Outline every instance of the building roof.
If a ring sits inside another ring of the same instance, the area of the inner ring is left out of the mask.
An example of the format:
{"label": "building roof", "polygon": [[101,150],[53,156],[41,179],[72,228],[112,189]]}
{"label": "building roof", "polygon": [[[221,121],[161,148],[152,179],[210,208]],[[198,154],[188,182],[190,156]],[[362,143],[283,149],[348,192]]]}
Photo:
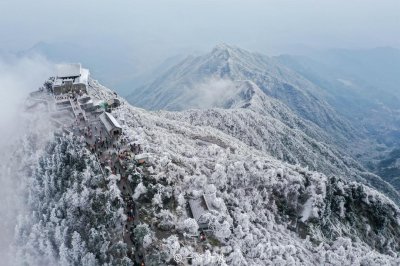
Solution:
{"label": "building roof", "polygon": [[110,99],[106,102],[109,104],[115,104],[113,103],[117,104],[120,104],[120,100],[116,98],[112,98],[114,99]]}
{"label": "building roof", "polygon": [[75,81],[75,83],[79,83],[87,85],[88,84],[89,74],[89,70],[84,68],[81,68],[81,74],[77,81]]}
{"label": "building roof", "polygon": [[148,159],[149,158],[149,154],[141,153],[143,154],[138,154],[134,156],[135,160]]}
{"label": "building roof", "polygon": [[194,218],[198,223],[202,223],[202,216],[209,211],[208,207],[203,196],[201,196],[201,197],[189,199],[189,205]]}
{"label": "building roof", "polygon": [[204,199],[204,200],[208,210],[216,209],[214,208],[215,207],[211,205],[213,204],[211,204],[213,200],[215,197],[215,195],[213,194],[205,194],[203,195]]}
{"label": "building roof", "polygon": [[211,204],[215,195],[216,194],[203,194],[202,196],[195,198],[190,198],[189,201],[189,205],[194,219],[200,224],[208,222],[204,220],[203,215],[207,213],[212,210],[218,210]]}
{"label": "building roof", "polygon": [[110,114],[106,112],[102,113],[100,116],[101,123],[102,122],[106,128],[107,131],[109,132],[115,128],[122,129],[122,128],[116,119]]}
{"label": "building roof", "polygon": [[77,77],[79,77],[81,76],[81,64],[79,63],[75,64],[60,64],[56,66],[57,72],[57,78]]}
{"label": "building roof", "polygon": [[104,113],[115,127],[122,129],[121,125],[119,123],[110,113],[106,112]]}
{"label": "building roof", "polygon": [[83,84],[87,86],[88,84],[89,78],[89,74],[90,76],[89,70],[81,67],[81,64],[77,63],[79,64],[61,64],[56,66],[57,68],[57,77],[55,81],[54,82],[53,86],[62,86],[66,81],[70,81],[74,84]]}

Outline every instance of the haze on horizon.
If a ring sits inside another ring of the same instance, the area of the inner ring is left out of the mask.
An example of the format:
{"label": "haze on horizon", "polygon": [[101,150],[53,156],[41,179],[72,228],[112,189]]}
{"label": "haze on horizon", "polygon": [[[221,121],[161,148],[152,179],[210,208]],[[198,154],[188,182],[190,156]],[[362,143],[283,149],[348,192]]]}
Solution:
{"label": "haze on horizon", "polygon": [[61,2],[48,0],[29,1],[25,0],[2,0],[0,4],[0,33],[2,38],[0,50],[17,51],[27,49],[40,42],[65,42],[94,47],[105,47],[117,44],[121,47],[132,48],[131,53],[138,49],[145,52],[157,50],[161,53],[173,53],[183,49],[208,49],[217,43],[224,42],[267,53],[282,53],[305,48],[323,49],[328,48],[370,48],[380,46],[400,47],[400,21],[398,15],[400,11],[400,2],[395,0],[376,1],[372,0],[329,0],[325,1],[311,0],[294,1],[228,0],[213,1],[209,0],[130,1],[124,0],[116,1],[74,0]]}
{"label": "haze on horizon", "polygon": [[107,86],[129,88],[142,82],[145,77],[144,73],[151,71],[168,58],[206,52],[219,43],[225,43],[269,55],[305,53],[311,51],[334,48],[363,49],[378,47],[391,47],[400,48],[400,2],[396,0],[348,0],[304,0],[300,1],[282,0],[170,0],[166,1],[156,0],[141,1],[133,0],[106,1],[85,0],[58,1],[46,0],[31,1],[23,0],[2,0],[0,4],[0,32],[2,39],[0,46],[0,54],[21,54],[26,51],[42,52],[52,61],[81,62],[92,71],[93,76],[97,78]]}

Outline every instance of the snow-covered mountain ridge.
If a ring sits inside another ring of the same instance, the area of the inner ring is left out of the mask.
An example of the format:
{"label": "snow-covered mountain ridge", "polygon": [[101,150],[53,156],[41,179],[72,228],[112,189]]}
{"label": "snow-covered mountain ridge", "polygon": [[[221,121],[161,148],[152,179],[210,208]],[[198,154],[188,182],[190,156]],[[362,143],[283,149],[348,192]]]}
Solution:
{"label": "snow-covered mountain ridge", "polygon": [[384,47],[372,49],[358,50],[335,49],[326,51],[313,52],[303,56],[284,55],[274,58],[280,62],[324,89],[328,95],[326,99],[336,110],[351,121],[357,127],[364,127],[368,133],[368,137],[376,141],[376,147],[361,147],[352,151],[360,162],[364,164],[367,168],[380,176],[398,190],[399,188],[400,169],[396,162],[400,145],[400,104],[398,87],[400,74],[400,50],[393,48]]}
{"label": "snow-covered mountain ridge", "polygon": [[[180,113],[151,112],[131,106],[121,99],[122,105],[111,113],[122,123],[124,135],[131,141],[141,144],[146,153],[151,154],[149,165],[137,170],[142,172],[139,181],[132,177],[130,185],[136,189],[134,197],[141,223],[135,233],[134,241],[146,255],[146,265],[168,265],[181,261],[188,264],[188,258],[192,257],[192,265],[376,265],[394,265],[399,264],[400,210],[390,199],[373,189],[359,183],[348,181],[336,176],[328,177],[323,174],[277,160],[264,152],[216,128],[180,121]],[[27,212],[18,219],[15,243],[19,245],[17,258],[23,263],[46,265],[133,265],[125,256],[127,247],[120,241],[122,229],[120,225],[126,218],[121,211],[120,200],[121,195],[115,184],[119,177],[113,174],[102,180],[95,158],[79,139],[72,136],[59,136],[44,149],[40,146],[33,146],[36,142],[28,126],[26,142],[18,154],[38,149],[39,158],[29,158],[26,176],[28,183]],[[212,229],[205,242],[197,241],[190,236],[196,235],[198,227],[187,208],[189,198],[207,194],[214,209],[207,216]],[[88,93],[94,98],[107,100],[115,97],[114,92],[91,80]]]}
{"label": "snow-covered mountain ridge", "polygon": [[[373,203],[366,198],[373,199],[376,192],[366,187],[334,178],[330,179],[323,175],[311,172],[302,168],[291,166],[271,158],[251,148],[243,143],[209,127],[194,126],[179,122],[179,118],[174,121],[157,118],[154,122],[147,122],[149,131],[153,129],[150,125],[155,124],[163,133],[172,132],[171,139],[149,132],[150,138],[157,143],[150,151],[156,154],[163,150],[165,164],[155,163],[157,176],[168,178],[175,188],[180,184],[195,190],[205,190],[212,184],[218,196],[222,198],[227,206],[234,225],[228,241],[234,250],[236,260],[241,258],[250,265],[261,265],[278,263],[279,260],[303,264],[341,263],[333,259],[343,256],[342,264],[359,264],[356,253],[360,252],[349,238],[335,238],[340,235],[358,235],[368,231],[369,223],[361,222],[369,220],[370,214],[364,214],[359,223],[354,221],[360,219],[359,215],[371,207],[362,206]],[[150,118],[146,112],[138,109],[131,109],[131,111],[123,111],[126,121],[133,121],[132,126],[141,123]],[[299,239],[299,235],[304,237],[308,235],[313,241],[324,242],[328,239],[337,239],[330,244],[312,248]],[[398,212],[398,208],[391,204],[390,211]],[[369,242],[369,236],[361,236],[365,242]],[[397,228],[398,217],[392,221]],[[132,119],[126,119],[126,114],[131,113]],[[387,214],[378,214],[377,217],[385,217]],[[171,113],[170,116],[179,115],[181,113]],[[391,202],[383,197],[383,202]],[[298,235],[294,235],[292,230],[297,231]],[[187,172],[191,177],[185,179]],[[336,248],[344,250],[337,253]],[[342,248],[340,243],[347,243]],[[306,225],[301,225],[304,219]],[[355,196],[359,193],[364,196]],[[298,251],[306,246],[305,250]],[[233,264],[238,261],[229,261]],[[183,193],[179,191],[174,195]],[[200,182],[199,178],[205,180]],[[162,165],[161,169],[156,169]],[[328,251],[324,248],[332,249]]]}
{"label": "snow-covered mountain ridge", "polygon": [[[201,84],[210,79],[223,79],[236,81],[241,80],[249,80],[255,83],[261,90],[265,94],[279,100],[286,105],[295,113],[304,119],[312,122],[327,131],[335,135],[340,142],[344,138],[352,138],[355,131],[346,120],[339,116],[330,105],[323,100],[324,91],[295,72],[280,64],[272,58],[227,45],[222,44],[215,47],[210,53],[196,57],[188,57],[180,63],[169,69],[147,86],[136,89],[128,99],[132,104],[149,109],[183,110],[192,108],[196,108],[198,84]],[[211,90],[215,90],[216,86],[208,84]]]}
{"label": "snow-covered mountain ridge", "polygon": [[[147,151],[153,154],[151,178],[159,181],[164,180],[161,199],[179,199],[177,210],[171,209],[158,200],[152,200],[155,213],[167,210],[173,214],[168,217],[177,225],[190,218],[183,212],[185,205],[184,195],[203,193],[215,194],[221,213],[215,213],[214,220],[218,245],[211,248],[211,252],[225,252],[226,262],[230,265],[246,264],[251,265],[263,265],[283,263],[296,264],[342,264],[346,265],[390,263],[396,263],[396,251],[399,238],[399,208],[383,195],[363,185],[346,181],[336,177],[328,178],[324,175],[281,162],[214,128],[189,124],[170,118],[180,113],[170,113],[168,118],[160,112],[151,113],[128,105],[124,105],[113,114],[127,122],[123,130],[131,130],[132,134],[143,142]],[[177,240],[181,244],[172,253],[184,255],[193,252],[192,247],[183,248],[182,243]],[[159,197],[156,192],[152,197]],[[385,253],[380,255],[378,251]]]}
{"label": "snow-covered mountain ridge", "polygon": [[190,57],[168,70],[147,87],[138,89],[127,99],[137,105],[152,109],[180,110],[180,113],[164,113],[166,117],[177,120],[183,120],[192,124],[214,127],[278,159],[294,164],[298,163],[328,175],[333,174],[372,185],[399,202],[399,193],[379,177],[369,173],[355,160],[348,155],[354,146],[366,147],[372,144],[363,136],[363,128],[354,129],[321,98],[325,92],[305,79],[268,57],[226,45],[219,45],[207,55],[196,57]]}

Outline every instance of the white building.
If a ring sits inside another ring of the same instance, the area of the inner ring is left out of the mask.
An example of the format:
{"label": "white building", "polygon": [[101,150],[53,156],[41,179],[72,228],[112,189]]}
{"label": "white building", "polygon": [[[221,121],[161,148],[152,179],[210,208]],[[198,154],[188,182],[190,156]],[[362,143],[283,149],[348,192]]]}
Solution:
{"label": "white building", "polygon": [[208,213],[212,210],[214,210],[219,211],[211,205],[212,200],[212,196],[211,195],[203,194],[202,196],[194,198],[191,198],[188,200],[189,204],[190,210],[194,219],[196,220],[198,224],[200,229],[207,229],[209,225],[209,222],[207,218],[207,213]]}
{"label": "white building", "polygon": [[89,76],[90,75],[89,70],[81,67],[81,64],[61,64],[56,66],[57,70],[57,74],[55,80],[53,84],[53,94],[58,95],[63,94],[71,92],[80,93],[86,93],[88,84]]}
{"label": "white building", "polygon": [[110,136],[117,136],[121,134],[122,132],[122,128],[118,122],[110,113],[105,112],[100,115],[100,120],[104,126],[107,132]]}

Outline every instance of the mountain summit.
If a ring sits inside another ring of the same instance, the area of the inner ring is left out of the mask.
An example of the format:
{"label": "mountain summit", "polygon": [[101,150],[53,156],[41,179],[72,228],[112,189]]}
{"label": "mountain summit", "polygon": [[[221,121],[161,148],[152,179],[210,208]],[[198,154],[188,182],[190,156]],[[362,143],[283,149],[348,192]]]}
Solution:
{"label": "mountain summit", "polygon": [[[149,109],[156,110],[160,109],[171,110],[183,110],[200,107],[195,105],[198,97],[203,97],[198,87],[207,88],[213,92],[218,83],[213,85],[213,81],[228,80],[233,82],[247,80],[254,82],[264,94],[280,101],[289,107],[294,113],[328,131],[341,134],[346,138],[352,137],[348,132],[355,132],[346,120],[339,116],[329,104],[321,96],[325,93],[321,89],[296,73],[290,70],[273,59],[262,55],[224,44],[219,44],[210,53],[196,57],[189,57],[167,70],[147,86],[136,89],[128,98],[132,104]],[[224,91],[232,90],[232,86],[226,86]],[[220,106],[206,106],[209,107],[222,107]]]}

